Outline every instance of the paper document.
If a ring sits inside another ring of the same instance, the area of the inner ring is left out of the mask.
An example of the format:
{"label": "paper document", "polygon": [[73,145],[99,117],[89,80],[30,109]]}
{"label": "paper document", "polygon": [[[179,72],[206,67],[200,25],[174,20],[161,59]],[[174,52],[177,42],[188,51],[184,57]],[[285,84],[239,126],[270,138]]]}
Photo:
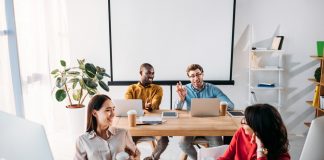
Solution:
{"label": "paper document", "polygon": [[158,124],[162,123],[162,118],[159,116],[143,116],[138,119],[143,123],[154,124]]}

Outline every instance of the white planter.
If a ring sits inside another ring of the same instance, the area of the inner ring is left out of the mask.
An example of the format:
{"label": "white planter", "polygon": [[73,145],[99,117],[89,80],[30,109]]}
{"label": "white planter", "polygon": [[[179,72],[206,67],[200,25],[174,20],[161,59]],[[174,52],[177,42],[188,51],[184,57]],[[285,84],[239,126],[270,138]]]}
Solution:
{"label": "white planter", "polygon": [[68,128],[73,139],[75,139],[82,134],[85,133],[86,129],[86,107],[82,107],[84,108],[66,108],[67,111],[66,111],[68,119]]}

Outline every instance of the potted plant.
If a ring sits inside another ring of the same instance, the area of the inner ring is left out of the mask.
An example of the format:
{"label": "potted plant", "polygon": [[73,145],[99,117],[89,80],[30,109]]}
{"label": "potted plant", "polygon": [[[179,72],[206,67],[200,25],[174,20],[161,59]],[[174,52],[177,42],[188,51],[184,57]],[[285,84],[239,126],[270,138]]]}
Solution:
{"label": "potted plant", "polygon": [[103,81],[104,77],[110,78],[105,69],[101,67],[93,65],[92,63],[86,63],[84,59],[82,60],[78,60],[78,66],[72,67],[67,67],[65,60],[60,60],[61,68],[59,69],[54,69],[51,73],[56,82],[55,83],[54,91],[56,100],[60,102],[67,98],[68,96],[68,100],[69,104],[65,108],[80,108],[85,107],[83,103],[85,99],[88,95],[95,95],[98,91],[98,85],[103,89],[108,92],[109,91],[108,82]]}
{"label": "potted plant", "polygon": [[83,133],[84,133],[86,126],[86,110],[83,103],[87,96],[96,94],[98,91],[98,86],[108,92],[109,90],[108,86],[108,82],[104,82],[104,78],[110,78],[105,69],[101,67],[93,65],[92,63],[86,63],[84,59],[82,60],[78,60],[78,66],[67,67],[66,62],[63,60],[60,61],[61,69],[55,69],[50,73],[55,80],[55,85],[53,90],[53,94],[55,91],[55,99],[61,103],[67,96],[68,100],[68,104],[65,108],[70,108],[66,112],[68,120],[68,124],[69,128],[72,138],[74,138]]}

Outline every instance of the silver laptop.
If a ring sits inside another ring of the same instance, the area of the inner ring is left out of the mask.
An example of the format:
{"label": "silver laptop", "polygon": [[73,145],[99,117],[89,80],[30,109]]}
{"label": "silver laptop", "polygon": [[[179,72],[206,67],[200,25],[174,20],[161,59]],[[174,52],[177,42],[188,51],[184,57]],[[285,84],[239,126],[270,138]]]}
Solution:
{"label": "silver laptop", "polygon": [[220,100],[216,98],[192,98],[191,101],[191,116],[194,117],[209,117],[218,116],[219,114],[219,112]]}
{"label": "silver laptop", "polygon": [[45,131],[42,125],[11,115],[0,111],[0,126],[1,130],[0,135],[0,159],[3,160],[53,160],[53,158],[49,144],[47,138]]}
{"label": "silver laptop", "polygon": [[127,116],[127,112],[130,110],[136,110],[137,112],[137,116],[143,116],[144,114],[144,112],[142,106],[142,100],[140,99],[114,99],[113,102],[115,106],[115,112],[116,116],[120,117],[124,117]]}

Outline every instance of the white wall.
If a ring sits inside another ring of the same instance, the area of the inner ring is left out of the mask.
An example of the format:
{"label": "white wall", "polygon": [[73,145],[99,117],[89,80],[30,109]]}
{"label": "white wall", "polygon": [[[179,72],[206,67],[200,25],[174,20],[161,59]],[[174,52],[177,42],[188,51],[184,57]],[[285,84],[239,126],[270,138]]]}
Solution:
{"label": "white wall", "polygon": [[[236,13],[233,77],[235,84],[234,86],[220,86],[223,90],[233,101],[237,109],[244,109],[247,104],[248,96],[248,90],[247,86],[248,82],[248,41],[250,38],[250,27],[253,26],[253,38],[257,46],[262,47],[268,47],[271,43],[271,37],[276,34],[280,34],[285,36],[283,47],[286,52],[285,63],[284,82],[286,87],[283,98],[283,106],[281,112],[288,129],[290,133],[294,133],[301,134],[306,132],[306,128],[303,124],[304,121],[311,120],[314,115],[313,109],[306,105],[305,100],[311,100],[314,87],[307,79],[313,76],[313,72],[319,64],[308,56],[316,54],[316,40],[324,40],[324,21],[322,20],[324,0],[314,0],[310,1],[302,0],[237,0]],[[68,2],[69,18],[69,30],[71,38],[71,58],[74,59],[83,57],[99,65],[109,68],[109,50],[107,4],[105,0],[92,1],[88,0],[72,0]],[[114,98],[122,98],[127,87],[123,87],[111,87],[110,95]],[[164,87],[165,95],[162,106],[169,106],[169,87]],[[173,93],[174,98],[176,93]]]}

